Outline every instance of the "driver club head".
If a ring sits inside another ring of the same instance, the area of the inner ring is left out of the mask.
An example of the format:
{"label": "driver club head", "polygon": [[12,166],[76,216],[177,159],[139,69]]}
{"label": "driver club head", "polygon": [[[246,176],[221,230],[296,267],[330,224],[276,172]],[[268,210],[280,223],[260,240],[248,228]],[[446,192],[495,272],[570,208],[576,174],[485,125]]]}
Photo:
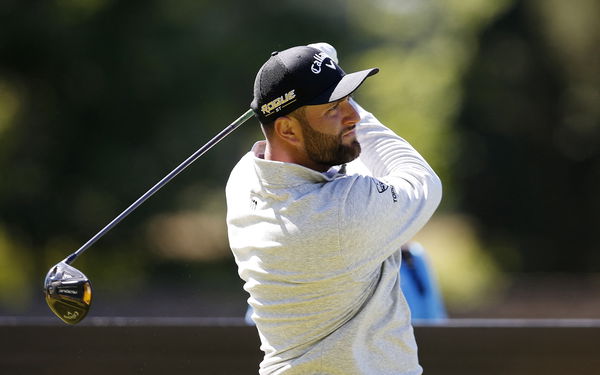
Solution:
{"label": "driver club head", "polygon": [[80,271],[68,264],[64,260],[51,268],[46,276],[44,283],[44,290],[46,302],[55,315],[68,324],[75,325],[85,318],[91,306],[92,294],[91,284],[87,277]]}

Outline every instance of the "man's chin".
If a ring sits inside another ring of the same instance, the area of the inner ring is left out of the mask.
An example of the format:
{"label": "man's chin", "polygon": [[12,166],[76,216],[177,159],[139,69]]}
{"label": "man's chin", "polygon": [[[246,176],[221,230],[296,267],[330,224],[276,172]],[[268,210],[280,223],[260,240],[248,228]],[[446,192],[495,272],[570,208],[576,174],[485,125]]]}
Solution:
{"label": "man's chin", "polygon": [[362,151],[360,143],[358,141],[354,141],[351,146],[352,151],[353,149],[352,156],[352,160],[354,160],[357,158],[358,158]]}
{"label": "man's chin", "polygon": [[352,143],[352,145],[346,147],[346,150],[344,159],[343,163],[339,163],[341,164],[348,163],[358,158],[361,152],[361,147],[360,145],[357,141]]}

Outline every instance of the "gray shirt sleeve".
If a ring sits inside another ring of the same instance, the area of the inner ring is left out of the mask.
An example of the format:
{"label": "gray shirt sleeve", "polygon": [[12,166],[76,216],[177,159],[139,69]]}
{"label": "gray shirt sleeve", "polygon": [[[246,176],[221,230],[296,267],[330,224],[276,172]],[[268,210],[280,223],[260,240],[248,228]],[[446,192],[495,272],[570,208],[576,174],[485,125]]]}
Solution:
{"label": "gray shirt sleeve", "polygon": [[428,221],[441,201],[442,191],[441,181],[421,155],[406,141],[384,126],[371,114],[354,102],[352,103],[361,115],[361,121],[357,126],[357,135],[362,147],[360,161],[368,171],[367,175],[353,175],[351,184],[345,184],[347,191],[343,194],[345,201],[340,204],[340,238],[355,242],[350,246],[341,246],[346,249],[361,249],[364,253],[348,253],[343,255],[352,263],[365,261],[378,263],[400,249],[401,245],[410,240]]}

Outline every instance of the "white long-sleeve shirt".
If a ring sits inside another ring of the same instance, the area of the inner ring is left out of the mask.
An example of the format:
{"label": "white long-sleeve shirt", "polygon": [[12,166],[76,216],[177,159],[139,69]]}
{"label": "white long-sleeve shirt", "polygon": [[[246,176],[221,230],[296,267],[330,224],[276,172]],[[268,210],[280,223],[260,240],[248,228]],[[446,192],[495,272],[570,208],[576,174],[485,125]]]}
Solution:
{"label": "white long-sleeve shirt", "polygon": [[371,176],[339,174],[334,168],[324,174],[296,164],[263,160],[265,142],[260,142],[235,165],[226,188],[228,211],[227,217],[229,240],[245,289],[250,295],[248,301],[254,310],[253,316],[265,355],[260,367],[260,374],[395,374],[422,374],[408,306],[401,292],[399,280],[400,248],[420,230],[433,214],[441,199],[441,182],[423,158],[404,140],[383,125],[372,115],[353,102],[362,118],[356,129],[362,148],[360,159]]}

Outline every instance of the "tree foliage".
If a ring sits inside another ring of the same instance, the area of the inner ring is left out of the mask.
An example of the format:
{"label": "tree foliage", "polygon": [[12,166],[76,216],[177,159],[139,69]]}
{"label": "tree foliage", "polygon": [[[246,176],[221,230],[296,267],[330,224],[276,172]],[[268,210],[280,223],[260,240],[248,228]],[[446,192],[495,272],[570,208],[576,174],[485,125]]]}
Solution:
{"label": "tree foliage", "polygon": [[[442,175],[446,193],[441,212],[471,216],[485,249],[508,271],[599,271],[600,261],[592,235],[598,224],[600,180],[599,142],[599,27],[591,15],[598,14],[598,5],[592,0],[566,5],[562,1],[364,0],[256,2],[57,0],[52,1],[3,1],[0,9],[0,273],[18,275],[7,279],[36,288],[43,271],[78,247],[195,150],[249,107],[255,73],[272,51],[323,40],[336,46],[346,71],[378,65],[383,71],[359,91],[358,99],[388,125],[415,145]],[[208,153],[97,244],[82,263],[102,277],[131,275],[132,283],[140,286],[165,260],[195,262],[229,257],[224,218],[223,187],[232,166],[260,135],[256,121],[251,121]],[[107,266],[116,258],[129,270]],[[0,304],[9,284],[0,285]]]}

